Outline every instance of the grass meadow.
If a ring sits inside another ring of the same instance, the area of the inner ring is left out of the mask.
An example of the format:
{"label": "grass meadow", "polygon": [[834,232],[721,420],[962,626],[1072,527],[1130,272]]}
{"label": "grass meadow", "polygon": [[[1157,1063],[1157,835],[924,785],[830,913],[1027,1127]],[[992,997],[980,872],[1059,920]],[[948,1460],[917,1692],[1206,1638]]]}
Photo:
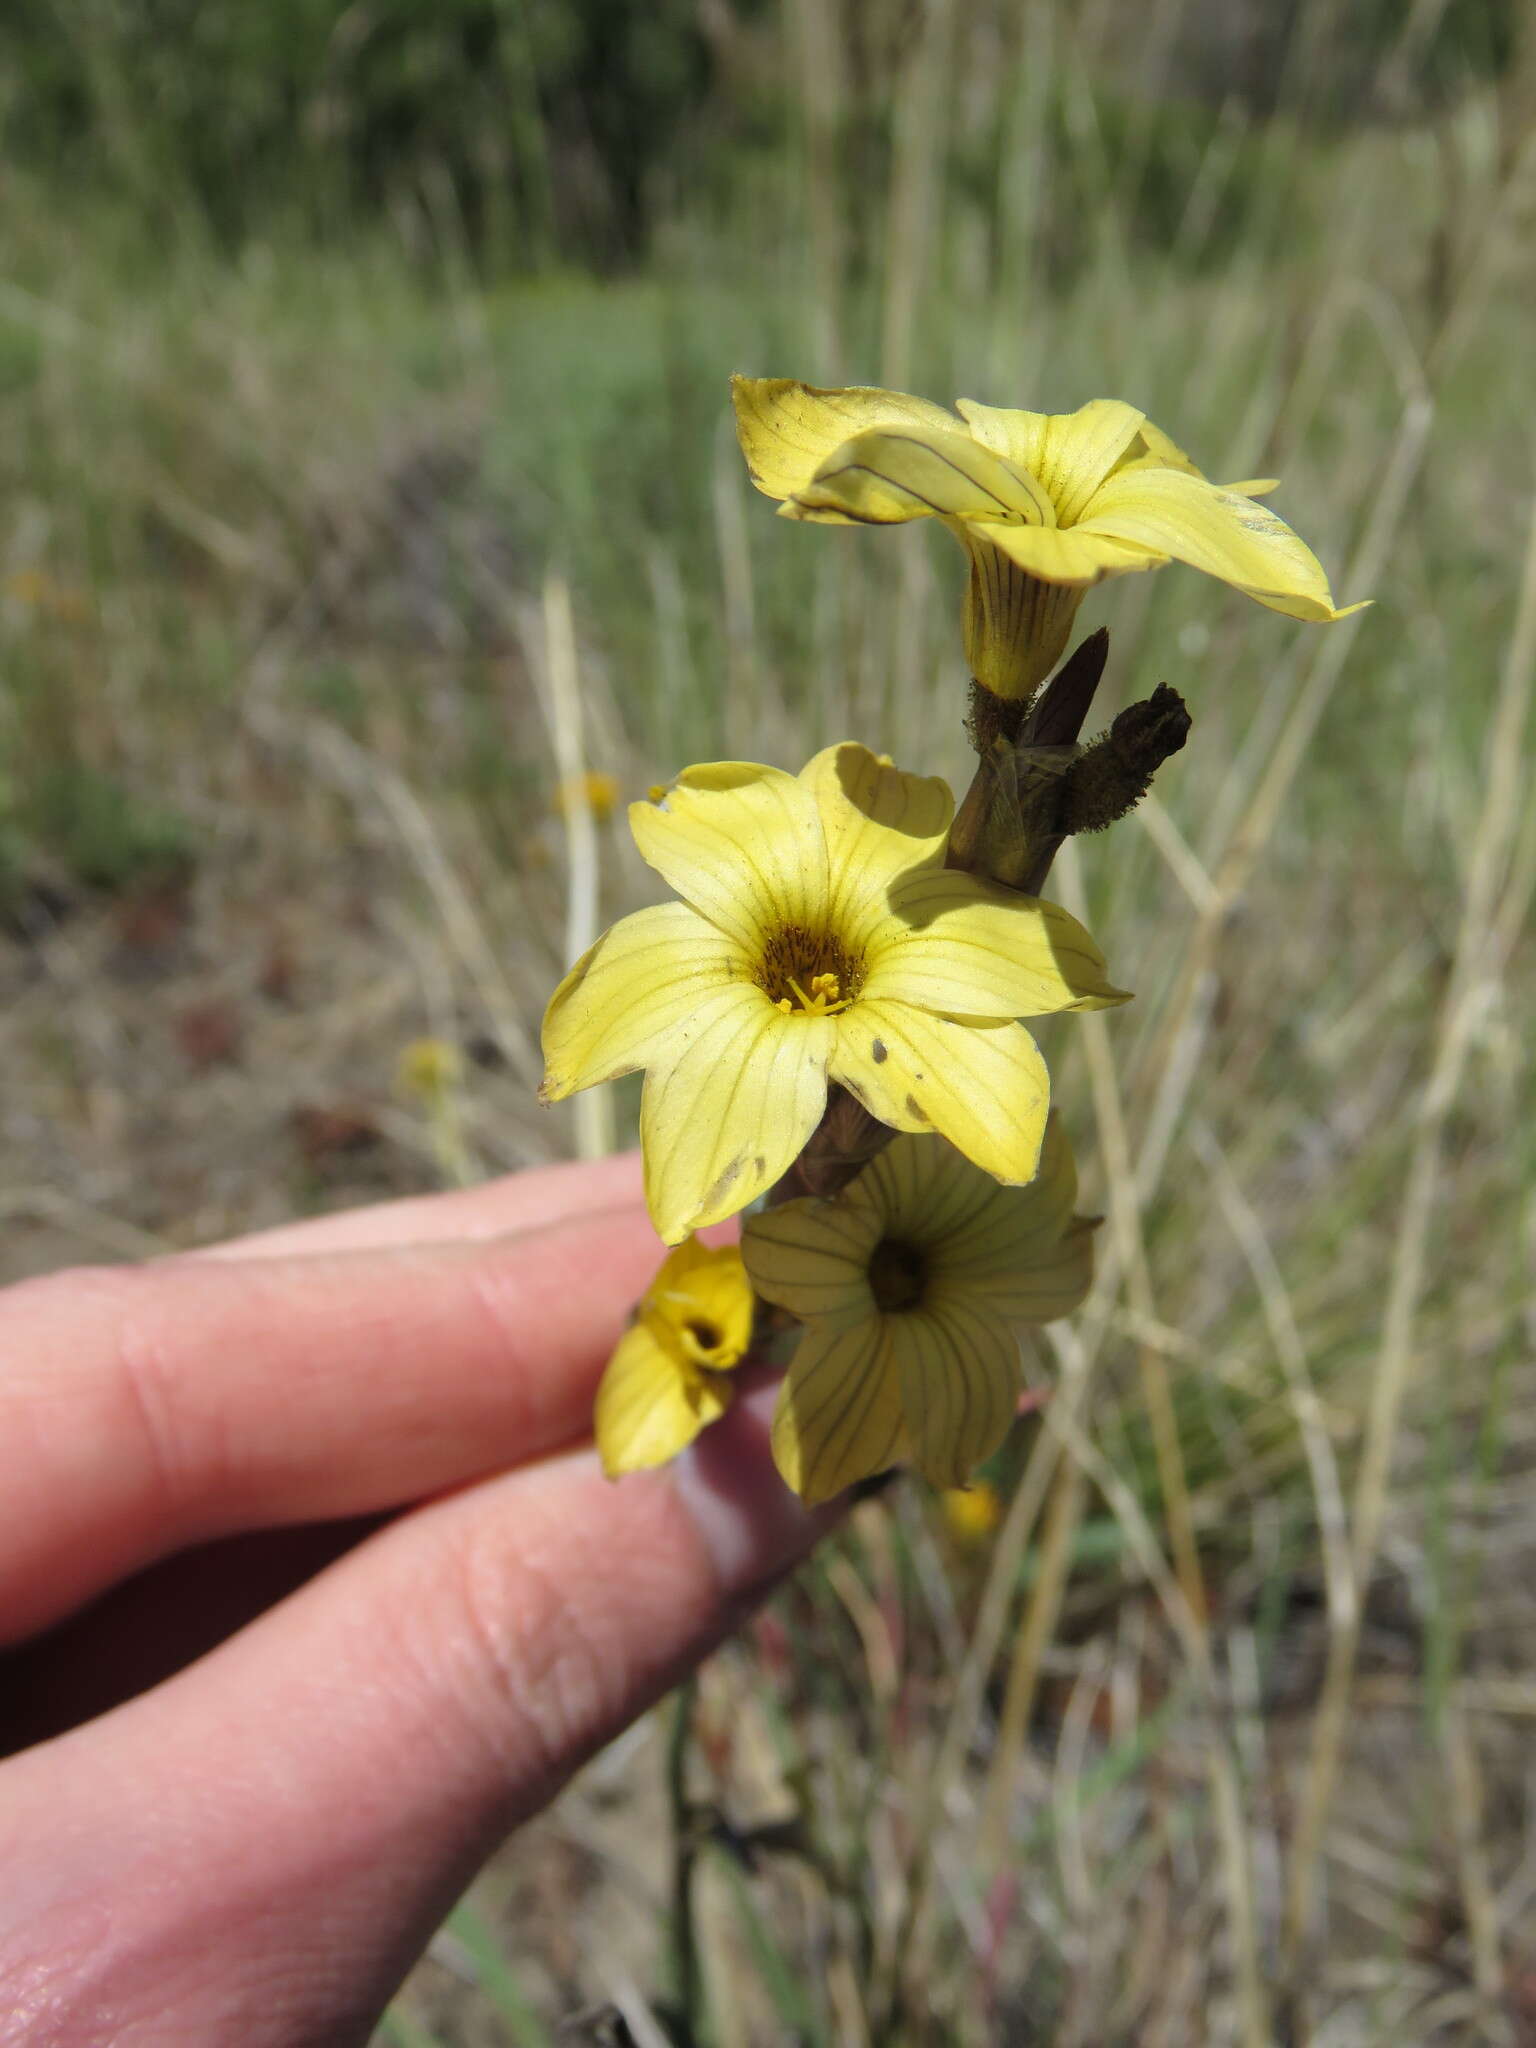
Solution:
{"label": "grass meadow", "polygon": [[[794,765],[844,735],[965,781],[958,552],[943,534],[796,528],[749,488],[729,425],[732,369],[1067,410],[1098,394],[1132,399],[1215,475],[1282,477],[1275,502],[1364,612],[1332,628],[1299,627],[1178,566],[1092,593],[1081,620],[1113,634],[1098,722],[1167,680],[1192,709],[1192,737],[1134,816],[1059,857],[1051,890],[1089,921],[1133,1006],[1040,1029],[1101,1233],[1094,1293],[1027,1361],[1042,1394],[990,1471],[998,1524],[982,1533],[910,1479],[862,1506],[791,1589],[497,1859],[402,1991],[378,2038],[399,2048],[588,2040],[699,2048],[1536,2042],[1536,1146],[1529,1045],[1536,810],[1526,795],[1536,646],[1536,111],[1530,31],[1500,79],[1460,74],[1367,120],[1311,113],[1306,78],[1276,113],[1179,91],[1184,9],[784,3],[739,22],[720,64],[722,119],[660,180],[644,252],[606,263],[469,212],[432,166],[363,214],[315,221],[288,194],[229,234],[154,153],[155,106],[119,76],[106,174],[20,159],[0,187],[0,1215],[0,1274],[142,1253],[630,1140],[637,1093],[540,1110],[536,1025],[556,974],[598,925],[655,897],[622,818],[561,813],[558,785],[592,770],[634,795],[688,761],[730,755]],[[424,1036],[460,1049],[446,1096],[412,1094],[400,1055]],[[559,196],[559,135],[521,132]]]}

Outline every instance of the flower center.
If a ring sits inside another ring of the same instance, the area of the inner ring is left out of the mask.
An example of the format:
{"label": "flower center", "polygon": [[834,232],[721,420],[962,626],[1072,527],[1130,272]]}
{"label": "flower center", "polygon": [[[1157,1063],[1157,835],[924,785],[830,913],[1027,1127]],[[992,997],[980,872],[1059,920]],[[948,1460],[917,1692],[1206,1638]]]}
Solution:
{"label": "flower center", "polygon": [[772,935],[765,946],[757,980],[778,1009],[788,1015],[831,1016],[849,1008],[856,999],[862,979],[862,963],[849,957],[840,944],[829,935],[811,933],[797,927],[783,927]]}
{"label": "flower center", "polygon": [[910,1310],[920,1305],[927,1280],[927,1260],[921,1249],[904,1241],[885,1239],[877,1244],[871,1256],[868,1268],[868,1280],[876,1306],[883,1312],[898,1313]]}

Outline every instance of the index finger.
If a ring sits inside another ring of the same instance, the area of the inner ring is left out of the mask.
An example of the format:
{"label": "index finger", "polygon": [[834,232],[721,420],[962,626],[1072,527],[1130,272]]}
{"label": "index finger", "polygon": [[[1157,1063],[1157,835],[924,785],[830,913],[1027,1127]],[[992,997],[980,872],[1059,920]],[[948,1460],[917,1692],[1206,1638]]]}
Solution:
{"label": "index finger", "polygon": [[638,1150],[592,1160],[563,1161],[514,1173],[474,1187],[437,1194],[410,1196],[264,1229],[246,1236],[172,1256],[202,1260],[303,1255],[397,1244],[476,1240],[549,1224],[586,1211],[640,1202],[642,1179]]}
{"label": "index finger", "polygon": [[0,1492],[7,1505],[7,1540],[0,1552],[0,1642],[45,1626],[123,1575],[179,1548],[243,1529],[368,1513],[424,1497],[571,1443],[587,1432],[596,1380],[662,1250],[639,1205],[577,1216],[509,1238],[222,1262],[190,1260],[55,1275],[0,1294]]}

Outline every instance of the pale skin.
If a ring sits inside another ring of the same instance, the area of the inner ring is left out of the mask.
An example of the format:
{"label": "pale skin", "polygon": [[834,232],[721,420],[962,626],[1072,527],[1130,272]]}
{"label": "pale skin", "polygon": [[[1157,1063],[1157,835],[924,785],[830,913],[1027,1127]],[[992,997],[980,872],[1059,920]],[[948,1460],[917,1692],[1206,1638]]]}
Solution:
{"label": "pale skin", "polygon": [[593,1392],[607,1354],[660,1258],[633,1158],[541,1169],[477,1190],[360,1210],[151,1264],[50,1275],[0,1293],[0,1969],[0,2045],[14,2048],[343,2048],[361,2042],[439,1920],[497,1842],[730,1630],[825,1527],[782,1488],[767,1451],[769,1388],[750,1395],[673,1467],[607,1483],[586,1443]]}

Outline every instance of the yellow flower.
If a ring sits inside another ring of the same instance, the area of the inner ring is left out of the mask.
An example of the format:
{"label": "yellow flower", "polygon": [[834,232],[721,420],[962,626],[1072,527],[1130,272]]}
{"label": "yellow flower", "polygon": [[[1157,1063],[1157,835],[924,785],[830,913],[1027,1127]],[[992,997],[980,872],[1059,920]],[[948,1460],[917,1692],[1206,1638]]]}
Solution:
{"label": "yellow flower", "polygon": [[748,1218],[742,1243],[746,1268],[757,1294],[799,1316],[806,1325],[781,1391],[773,1428],[774,1456],[787,1485],[811,1503],[897,1463],[911,1461],[934,1485],[955,1488],[999,1446],[1015,1410],[1021,1379],[1017,1327],[1061,1317],[1080,1304],[1091,1278],[1091,1223],[1072,1215],[1077,1175],[1060,1123],[1051,1118],[1036,1180],[1023,1189],[998,1186],[939,1139],[899,1136],[833,1199],[802,1198]]}
{"label": "yellow flower", "polygon": [[666,1463],[728,1409],[735,1390],[726,1375],[745,1355],[751,1339],[754,1301],[738,1246],[707,1247],[691,1237],[668,1254],[640,1304],[636,1320],[621,1339],[606,1368],[597,1393],[593,1426],[604,1470],[610,1477]]}
{"label": "yellow flower", "polygon": [[1094,399],[1072,414],[1050,415],[957,401],[960,417],[929,401],[872,387],[824,390],[791,380],[737,377],[732,382],[738,434],[753,481],[790,518],[838,524],[892,524],[930,516],[941,518],[963,545],[971,562],[963,618],[967,658],[974,678],[996,696],[1029,697],[1060,659],[1084,590],[1107,576],[1162,567],[1175,558],[1226,581],[1271,609],[1308,621],[1339,619],[1322,566],[1291,529],[1253,499],[1275,486],[1266,480],[1215,486],[1139,410],[1118,400]]}
{"label": "yellow flower", "polygon": [[398,1056],[395,1077],[397,1092],[430,1104],[442,1102],[463,1080],[463,1059],[458,1047],[448,1041],[433,1037],[426,1037],[407,1042]]}
{"label": "yellow flower", "polygon": [[978,1543],[994,1532],[1002,1518],[1003,1506],[997,1490],[985,1481],[977,1481],[968,1486],[945,1489],[940,1496],[944,1518],[952,1534],[963,1544]]}
{"label": "yellow flower", "polygon": [[942,866],[954,802],[943,780],[907,775],[855,743],[820,752],[797,777],[773,767],[721,762],[686,769],[658,804],[632,804],[629,817],[640,852],[684,899],[623,918],[572,968],[551,999],[544,1022],[545,1100],[555,1100],[641,1066],[647,1070],[640,1120],[648,1208],[667,1243],[743,1208],[786,1172],[821,1119],[830,1080],[849,1089],[877,1119],[901,1131],[938,1131],[999,1180],[1027,1183],[1035,1172],[1049,1098],[1045,1065],[1018,1017],[1105,1007],[1127,999],[1107,982],[1100,950],[1064,910]]}
{"label": "yellow flower", "polygon": [[588,771],[562,781],[554,792],[553,807],[564,818],[583,811],[589,812],[597,824],[606,823],[613,815],[620,793],[618,777],[604,771]]}

